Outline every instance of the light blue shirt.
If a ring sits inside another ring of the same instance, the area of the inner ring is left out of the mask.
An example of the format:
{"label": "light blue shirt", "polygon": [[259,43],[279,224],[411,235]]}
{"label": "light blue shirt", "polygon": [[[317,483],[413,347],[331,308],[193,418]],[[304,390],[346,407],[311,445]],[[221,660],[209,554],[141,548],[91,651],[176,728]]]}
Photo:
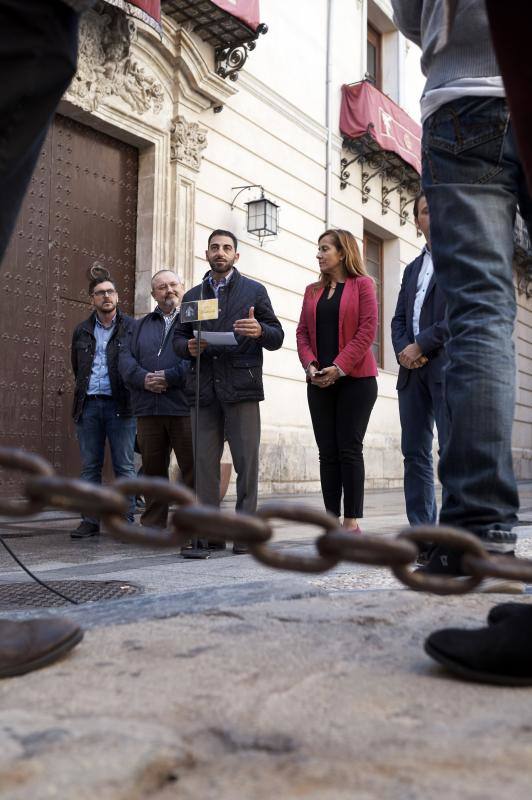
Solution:
{"label": "light blue shirt", "polygon": [[113,333],[116,322],[116,314],[110,326],[106,327],[101,323],[97,315],[94,328],[94,334],[96,341],[96,347],[87,394],[92,395],[99,394],[112,395],[112,390],[108,370],[106,347]]}
{"label": "light blue shirt", "polygon": [[416,294],[413,311],[413,326],[414,338],[419,334],[419,323],[421,311],[425,298],[429,284],[434,272],[432,258],[430,253],[425,247],[423,262],[418,277]]}
{"label": "light blue shirt", "polygon": [[220,291],[224,289],[227,285],[232,277],[234,271],[235,270],[231,269],[227,276],[223,278],[218,282],[214,281],[211,274],[208,279],[211,286],[215,295],[216,299],[219,299],[219,295]]}

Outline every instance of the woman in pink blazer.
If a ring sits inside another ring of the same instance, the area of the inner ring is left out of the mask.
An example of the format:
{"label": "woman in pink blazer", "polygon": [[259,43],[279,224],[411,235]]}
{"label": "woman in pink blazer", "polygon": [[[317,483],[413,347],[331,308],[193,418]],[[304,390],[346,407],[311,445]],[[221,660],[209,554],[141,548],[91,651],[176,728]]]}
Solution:
{"label": "woman in pink blazer", "polygon": [[299,357],[307,375],[309,408],[319,453],[321,486],[326,509],[340,518],[342,493],[344,506],[343,527],[361,533],[357,520],[363,516],[364,478],[363,441],[370,415],[377,397],[377,365],[371,348],[376,336],[378,316],[374,280],[368,276],[355,238],[349,231],[329,230],[320,236],[317,256],[320,269],[320,279],[306,288],[296,337]]}

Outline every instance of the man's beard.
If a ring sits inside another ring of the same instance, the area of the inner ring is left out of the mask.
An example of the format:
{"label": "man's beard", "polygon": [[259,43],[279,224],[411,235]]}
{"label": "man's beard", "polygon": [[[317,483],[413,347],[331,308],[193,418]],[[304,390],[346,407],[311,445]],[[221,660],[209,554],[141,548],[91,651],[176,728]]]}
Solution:
{"label": "man's beard", "polygon": [[163,303],[162,301],[162,306],[169,311],[173,311],[179,304],[179,299],[177,295],[170,295],[165,297]]}
{"label": "man's beard", "polygon": [[215,259],[210,259],[208,262],[213,272],[218,273],[226,274],[230,272],[234,265],[235,260],[234,258],[217,264]]}

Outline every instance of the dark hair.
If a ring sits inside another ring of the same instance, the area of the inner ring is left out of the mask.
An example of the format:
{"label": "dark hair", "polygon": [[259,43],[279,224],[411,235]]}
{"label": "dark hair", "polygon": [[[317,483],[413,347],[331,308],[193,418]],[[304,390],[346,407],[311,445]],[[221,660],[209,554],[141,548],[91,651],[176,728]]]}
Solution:
{"label": "dark hair", "polygon": [[109,271],[97,262],[95,262],[87,271],[87,277],[89,281],[88,294],[92,295],[96,286],[104,282],[111,282],[116,291],[116,286],[110,275]]}
{"label": "dark hair", "polygon": [[418,220],[419,203],[422,198],[426,197],[424,190],[420,190],[416,195],[414,200],[413,213],[414,219]]}
{"label": "dark hair", "polygon": [[238,241],[235,235],[231,232],[227,230],[219,229],[215,229],[210,235],[208,239],[208,247],[210,247],[211,241],[215,236],[225,236],[231,238],[234,244],[235,251],[239,250],[238,249]]}

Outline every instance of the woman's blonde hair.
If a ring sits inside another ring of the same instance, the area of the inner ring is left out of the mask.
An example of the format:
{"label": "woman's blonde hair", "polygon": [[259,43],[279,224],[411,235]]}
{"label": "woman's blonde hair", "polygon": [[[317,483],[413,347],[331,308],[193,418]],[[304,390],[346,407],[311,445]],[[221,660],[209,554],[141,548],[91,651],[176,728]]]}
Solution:
{"label": "woman's blonde hair", "polygon": [[[341,255],[347,275],[352,277],[361,276],[367,276],[368,274],[355,237],[350,231],[339,229],[329,229],[320,235],[318,242],[319,244],[325,236],[331,236],[334,245]],[[319,279],[315,285],[316,289],[323,288],[327,288],[330,284],[331,278],[322,273]]]}

